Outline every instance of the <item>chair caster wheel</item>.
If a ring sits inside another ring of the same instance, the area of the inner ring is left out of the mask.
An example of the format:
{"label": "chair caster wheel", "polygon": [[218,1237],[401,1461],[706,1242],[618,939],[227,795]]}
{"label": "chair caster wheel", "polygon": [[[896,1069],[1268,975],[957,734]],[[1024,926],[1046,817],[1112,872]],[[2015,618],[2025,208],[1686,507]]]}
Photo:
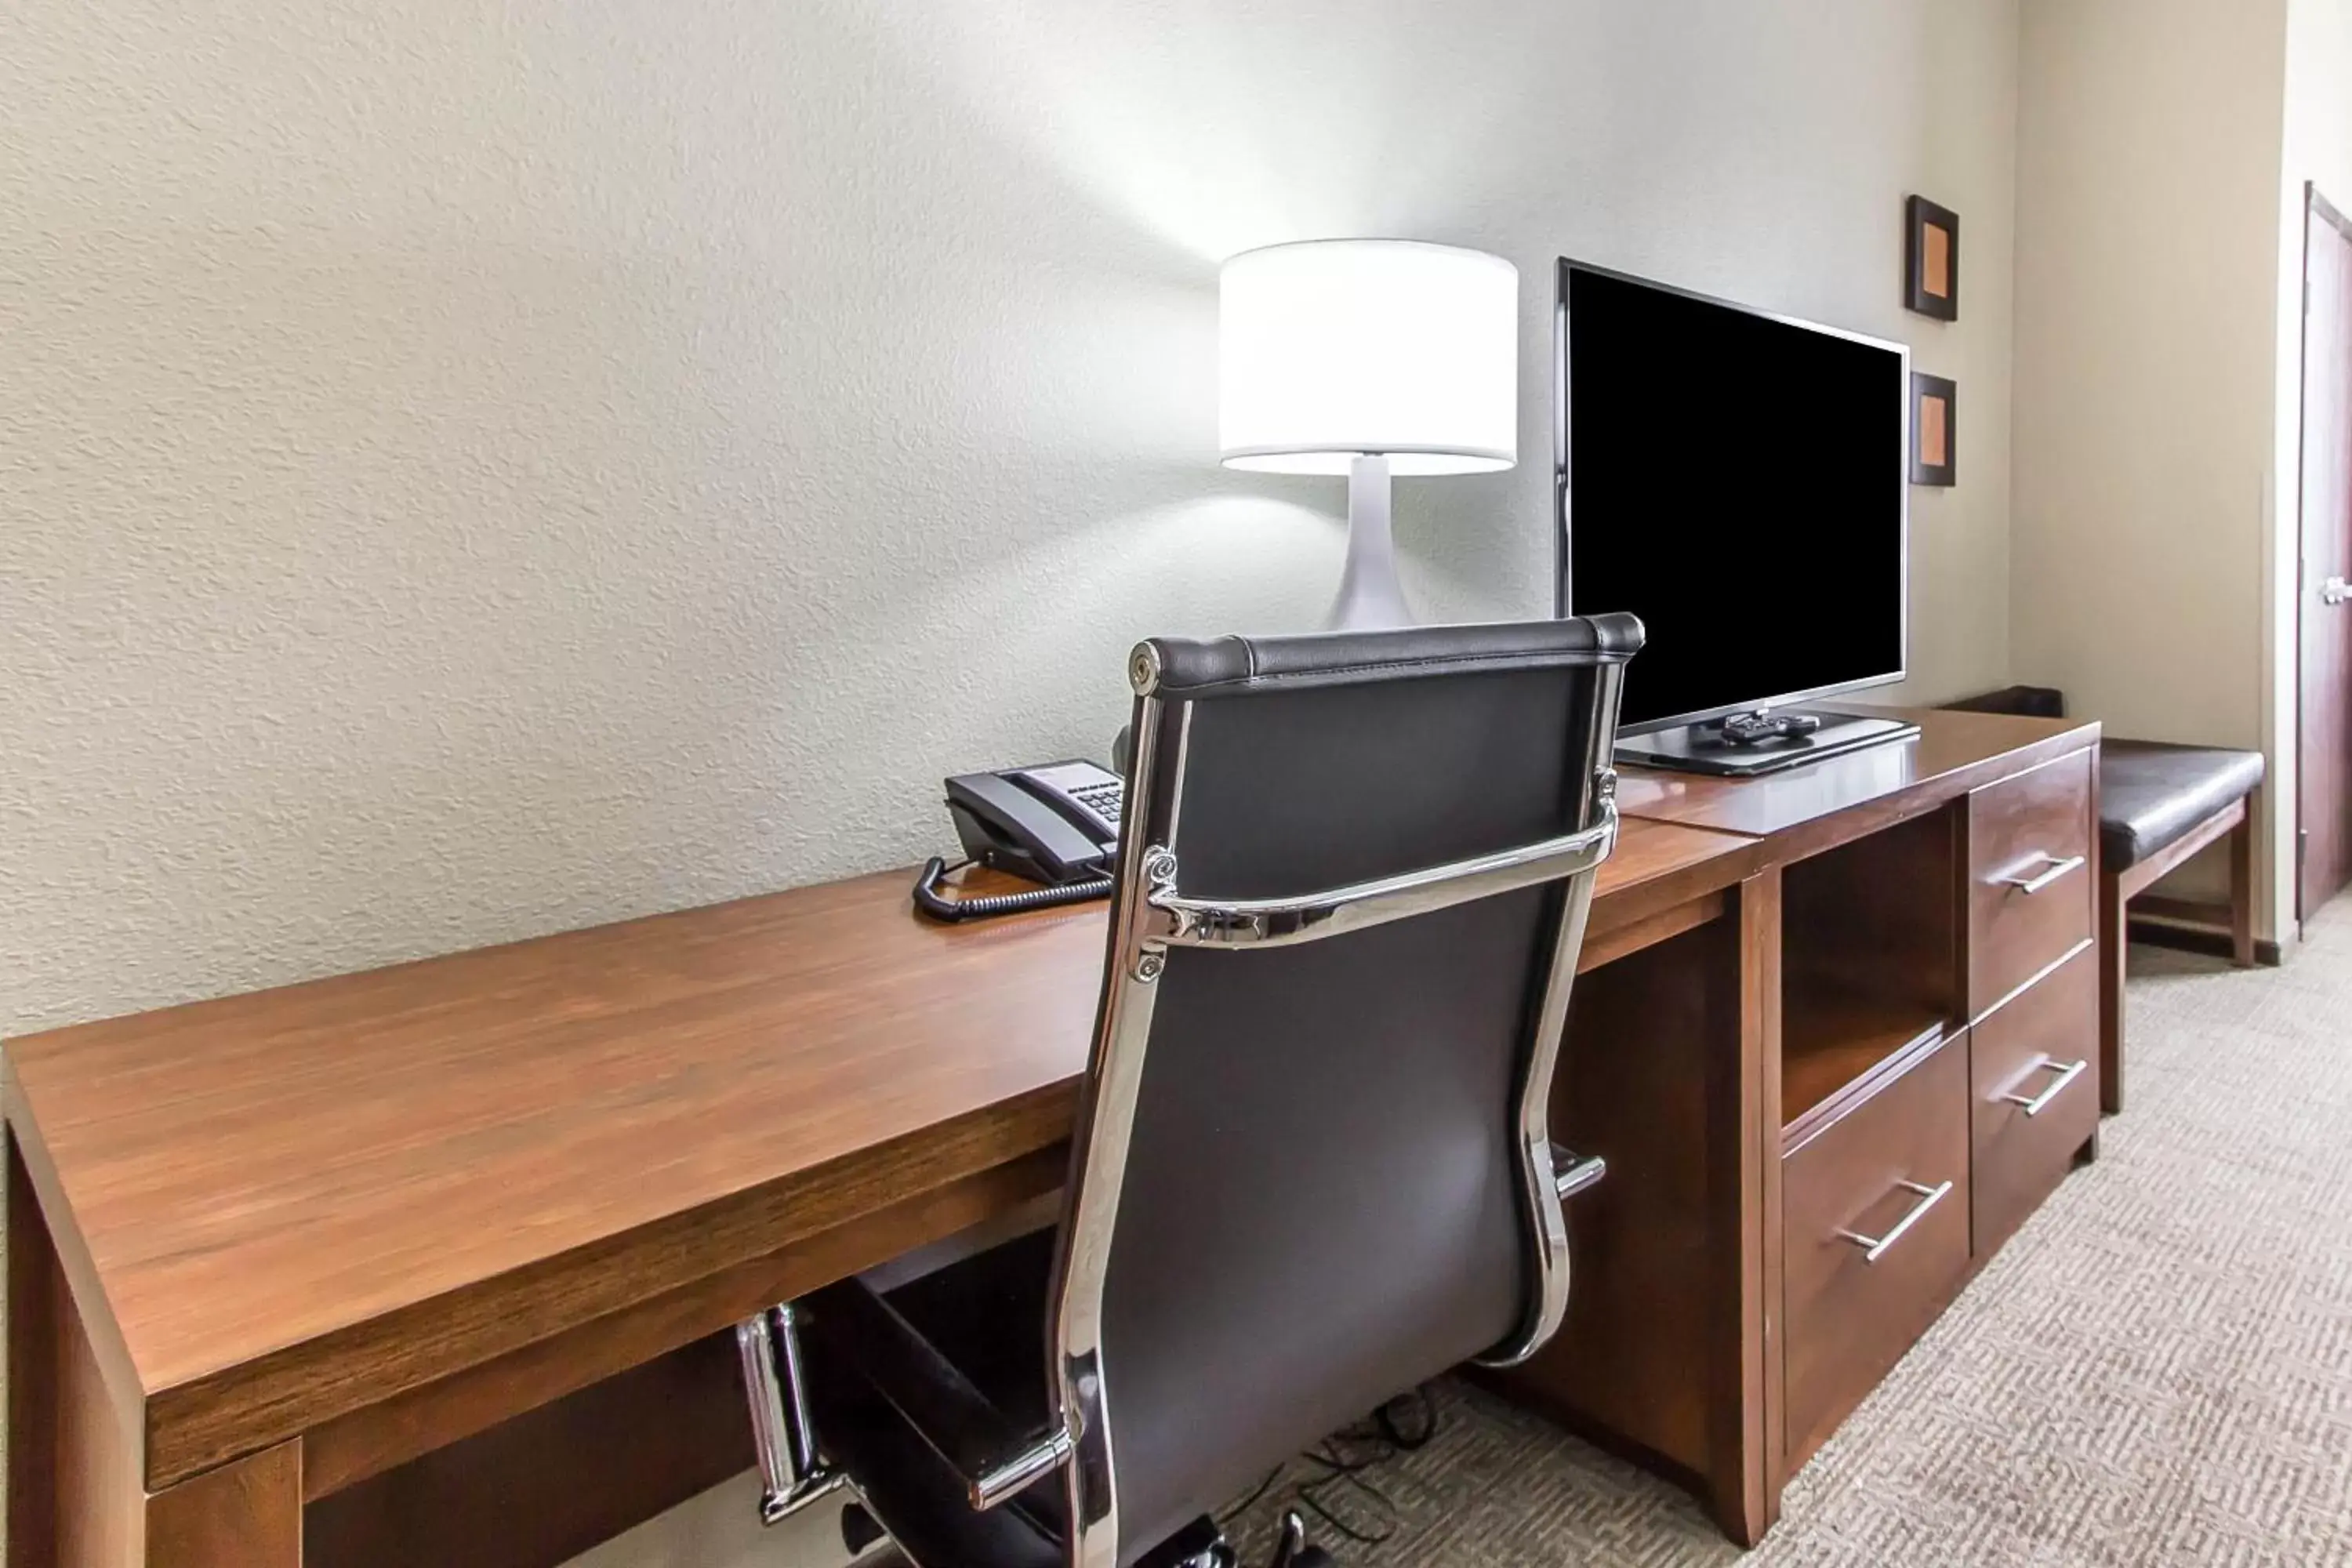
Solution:
{"label": "chair caster wheel", "polygon": [[1283,1516],[1281,1535],[1271,1568],[1334,1568],[1333,1559],[1323,1548],[1307,1543],[1304,1521],[1296,1510],[1288,1510]]}
{"label": "chair caster wheel", "polygon": [[853,1502],[845,1506],[838,1519],[845,1550],[854,1558],[862,1556],[872,1547],[888,1539],[887,1534],[861,1502]]}

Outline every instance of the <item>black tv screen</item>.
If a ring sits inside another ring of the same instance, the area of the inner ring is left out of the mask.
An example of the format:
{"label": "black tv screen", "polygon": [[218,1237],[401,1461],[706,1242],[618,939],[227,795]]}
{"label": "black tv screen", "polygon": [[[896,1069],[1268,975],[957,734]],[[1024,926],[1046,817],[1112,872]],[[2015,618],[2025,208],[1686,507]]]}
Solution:
{"label": "black tv screen", "polygon": [[1559,279],[1560,606],[1579,614],[1632,610],[1644,621],[1649,640],[1627,670],[1620,722],[1631,733],[1895,680],[1906,671],[1908,361],[1903,347],[1780,318],[1563,260]]}

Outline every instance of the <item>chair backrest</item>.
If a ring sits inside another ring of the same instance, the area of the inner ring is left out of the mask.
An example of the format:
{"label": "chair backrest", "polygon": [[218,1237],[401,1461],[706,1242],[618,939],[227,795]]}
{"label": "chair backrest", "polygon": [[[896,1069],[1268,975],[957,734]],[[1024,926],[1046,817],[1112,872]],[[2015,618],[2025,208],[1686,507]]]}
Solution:
{"label": "chair backrest", "polygon": [[1271,639],[1144,643],[1133,654],[1135,742],[1103,997],[1077,1133],[1049,1349],[1063,1411],[1078,1443],[1068,1474],[1073,1563],[1120,1568],[1300,1448],[1453,1364],[1524,1358],[1556,1329],[1566,1302],[1566,1240],[1545,1118],[1551,1072],[1595,869],[1616,832],[1611,757],[1622,667],[1643,640],[1633,616]]}

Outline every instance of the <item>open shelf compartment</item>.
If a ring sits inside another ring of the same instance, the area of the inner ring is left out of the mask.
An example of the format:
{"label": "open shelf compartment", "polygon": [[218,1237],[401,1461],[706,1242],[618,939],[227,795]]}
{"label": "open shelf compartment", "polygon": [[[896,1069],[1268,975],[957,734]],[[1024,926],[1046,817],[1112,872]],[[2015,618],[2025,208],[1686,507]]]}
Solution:
{"label": "open shelf compartment", "polygon": [[1948,809],[1927,814],[1797,862],[1783,872],[1782,1145],[1792,1147],[1945,1039],[1962,1012],[1955,865],[1958,846],[1955,816]]}

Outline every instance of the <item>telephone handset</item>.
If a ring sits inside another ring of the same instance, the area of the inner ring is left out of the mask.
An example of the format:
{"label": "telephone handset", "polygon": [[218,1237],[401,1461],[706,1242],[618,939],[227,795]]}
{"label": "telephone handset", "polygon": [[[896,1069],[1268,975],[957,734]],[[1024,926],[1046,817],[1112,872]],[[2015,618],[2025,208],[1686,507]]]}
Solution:
{"label": "telephone handset", "polygon": [[1068,762],[946,779],[946,802],[968,861],[1050,885],[1027,892],[965,899],[946,897],[938,885],[950,868],[938,857],[928,863],[914,887],[916,906],[935,919],[952,921],[1062,905],[1108,894],[1118,843],[1123,785],[1118,776],[1086,761]]}

